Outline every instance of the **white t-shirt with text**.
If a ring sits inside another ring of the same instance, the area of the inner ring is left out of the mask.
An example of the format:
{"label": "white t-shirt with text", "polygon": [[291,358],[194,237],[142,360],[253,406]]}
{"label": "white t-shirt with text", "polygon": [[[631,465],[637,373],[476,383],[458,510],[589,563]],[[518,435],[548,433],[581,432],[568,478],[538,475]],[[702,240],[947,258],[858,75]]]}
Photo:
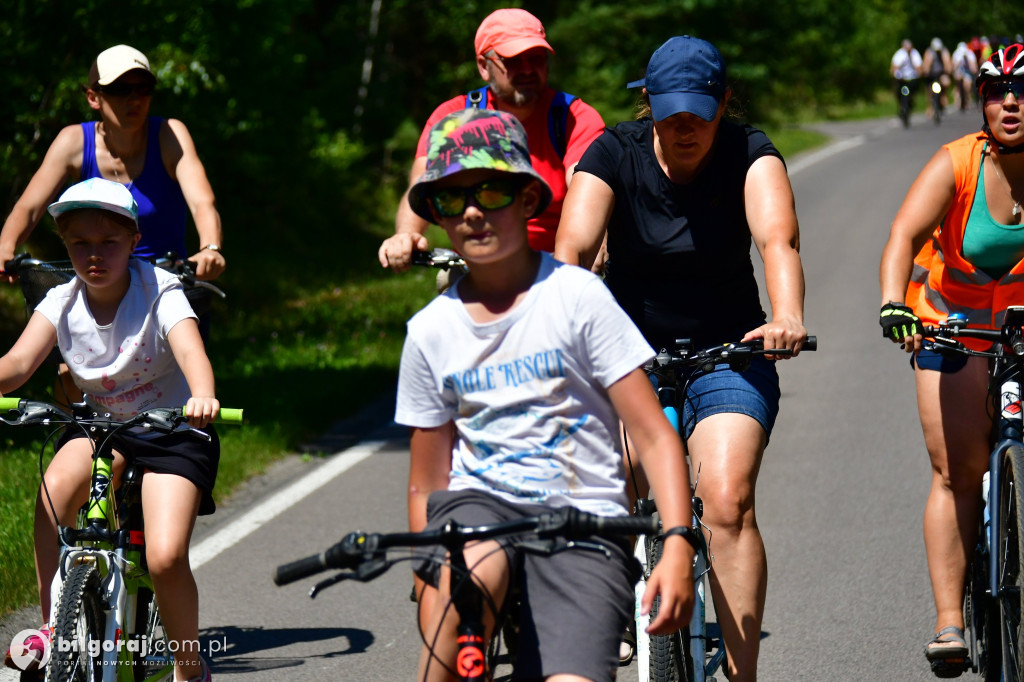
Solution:
{"label": "white t-shirt with text", "polygon": [[654,356],[653,351],[598,277],[580,268],[561,264],[545,253],[536,280],[522,302],[495,322],[475,323],[458,296],[458,283],[410,319],[401,362],[395,422],[415,427],[433,428],[454,420],[457,436],[452,458],[449,490],[484,490],[508,501],[560,507],[570,505],[602,515],[627,514],[618,419],[608,397],[607,388]]}

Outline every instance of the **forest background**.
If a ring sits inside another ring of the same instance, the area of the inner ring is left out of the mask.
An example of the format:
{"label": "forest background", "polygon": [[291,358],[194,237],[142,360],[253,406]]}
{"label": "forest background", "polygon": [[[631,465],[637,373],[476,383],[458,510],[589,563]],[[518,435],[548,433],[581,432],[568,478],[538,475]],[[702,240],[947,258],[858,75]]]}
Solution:
{"label": "forest background", "polygon": [[[543,20],[555,51],[549,81],[594,105],[609,124],[632,117],[637,94],[624,83],[642,77],[651,52],[672,35],[690,34],[715,42],[726,58],[733,91],[750,122],[781,134],[808,120],[894,112],[887,66],[902,37],[910,37],[921,50],[937,35],[950,47],[979,34],[1006,41],[1024,29],[1024,3],[1010,1],[921,3],[908,0],[671,0],[634,3],[587,0],[530,2],[386,0],[77,0],[13,0],[0,15],[0,61],[4,91],[0,103],[0,187],[6,216],[62,126],[93,118],[80,89],[97,52],[122,42],[146,52],[159,82],[150,113],[183,120],[190,129],[216,194],[224,226],[227,271],[219,281],[230,297],[216,309],[210,351],[222,404],[247,408],[249,427],[223,431],[224,447],[218,490],[224,492],[274,459],[315,439],[328,425],[392,391],[406,319],[431,297],[433,273],[420,271],[398,277],[375,262],[378,242],[391,231],[421,126],[437,103],[481,84],[473,60],[473,37],[480,20],[499,6],[522,6]],[[0,565],[0,614],[33,599],[30,534],[41,434],[24,434],[0,427],[0,555],[21,558]],[[20,295],[16,287],[0,286],[0,350],[9,348],[25,322]],[[26,247],[37,257],[63,258],[63,250],[46,217]],[[26,397],[44,397],[52,383],[49,369],[18,393]]]}

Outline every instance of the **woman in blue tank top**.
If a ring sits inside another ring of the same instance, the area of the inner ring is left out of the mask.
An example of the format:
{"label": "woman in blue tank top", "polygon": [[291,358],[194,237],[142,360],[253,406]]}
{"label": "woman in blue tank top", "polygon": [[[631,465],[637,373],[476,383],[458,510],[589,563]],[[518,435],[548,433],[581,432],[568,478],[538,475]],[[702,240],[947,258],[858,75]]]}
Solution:
{"label": "woman in blue tank top", "polygon": [[181,121],[148,116],[156,79],[144,54],[126,45],[117,45],[100,53],[91,68],[85,93],[89,106],[100,113],[101,120],[67,126],[57,135],[42,163],[7,218],[0,233],[0,264],[12,258],[17,248],[25,242],[50,203],[65,184],[99,176],[123,184],[130,190],[139,207],[139,225],[142,236],[134,255],[145,258],[159,257],[170,251],[185,255],[187,214],[190,210],[199,236],[199,251],[188,258],[195,263],[197,276],[205,281],[217,278],[225,268],[221,222],[210,183],[187,128]]}

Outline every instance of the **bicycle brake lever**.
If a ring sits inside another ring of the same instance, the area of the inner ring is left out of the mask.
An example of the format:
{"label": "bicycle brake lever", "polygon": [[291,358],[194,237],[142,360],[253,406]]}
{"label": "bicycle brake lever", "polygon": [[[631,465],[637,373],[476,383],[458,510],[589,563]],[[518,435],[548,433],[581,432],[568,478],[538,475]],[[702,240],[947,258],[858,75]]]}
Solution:
{"label": "bicycle brake lever", "polygon": [[524,551],[533,554],[543,556],[549,556],[556,553],[558,542],[553,539],[535,539],[533,540],[528,540],[518,543],[518,547]]}
{"label": "bicycle brake lever", "polygon": [[352,574],[346,572],[342,572],[315,584],[309,591],[309,597],[314,600],[318,594],[329,587],[352,577]]}
{"label": "bicycle brake lever", "polygon": [[212,438],[208,433],[202,430],[188,426],[188,430],[194,434],[202,438],[207,442],[211,442]]}
{"label": "bicycle brake lever", "polygon": [[360,563],[354,572],[348,575],[349,578],[363,582],[368,582],[378,577],[384,573],[390,568],[391,564],[384,555],[377,555]]}

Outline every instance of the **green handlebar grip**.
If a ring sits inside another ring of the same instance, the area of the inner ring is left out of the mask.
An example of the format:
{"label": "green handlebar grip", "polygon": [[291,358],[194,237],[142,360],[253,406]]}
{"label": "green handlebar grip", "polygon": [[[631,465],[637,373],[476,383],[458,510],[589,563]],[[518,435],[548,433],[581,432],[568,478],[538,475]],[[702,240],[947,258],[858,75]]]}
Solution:
{"label": "green handlebar grip", "polygon": [[241,424],[244,418],[243,413],[243,409],[221,408],[219,412],[218,421],[228,423]]}
{"label": "green handlebar grip", "polygon": [[7,397],[0,397],[0,411],[4,411],[18,409],[21,399],[17,398]]}
{"label": "green handlebar grip", "polygon": [[[221,408],[218,416],[214,421],[217,423],[224,423],[241,424],[243,421],[243,409]],[[183,415],[186,413],[186,405],[180,408]]]}

